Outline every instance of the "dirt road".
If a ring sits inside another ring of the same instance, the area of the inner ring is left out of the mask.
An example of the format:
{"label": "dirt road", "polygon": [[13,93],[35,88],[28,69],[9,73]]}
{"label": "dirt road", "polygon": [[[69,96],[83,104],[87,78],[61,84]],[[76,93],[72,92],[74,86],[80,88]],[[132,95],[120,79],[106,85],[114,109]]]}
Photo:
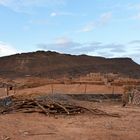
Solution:
{"label": "dirt road", "polygon": [[93,107],[97,107],[104,110],[108,112],[116,112],[120,114],[121,118],[110,117],[104,116],[97,116],[89,114],[90,115],[68,116],[64,116],[48,117],[44,115],[35,113],[33,114],[19,114],[21,113],[14,114],[0,115],[0,139],[3,140],[96,140],[130,140],[134,139],[135,140],[139,140],[140,136],[140,108],[135,106],[128,106],[124,108],[121,107],[120,104],[116,103],[99,103],[79,102],[83,105],[90,106],[91,108]]}

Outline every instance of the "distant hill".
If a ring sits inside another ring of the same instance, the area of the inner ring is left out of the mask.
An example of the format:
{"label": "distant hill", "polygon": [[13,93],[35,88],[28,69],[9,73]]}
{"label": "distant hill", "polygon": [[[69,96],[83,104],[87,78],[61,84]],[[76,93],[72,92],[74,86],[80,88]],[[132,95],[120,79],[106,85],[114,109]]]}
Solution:
{"label": "distant hill", "polygon": [[109,59],[111,58],[98,57],[83,55],[77,55],[61,54],[56,52],[46,51],[48,52],[42,51],[36,51],[38,52],[25,53],[19,54],[3,57],[0,58],[0,76],[3,77],[17,77],[34,76],[38,76],[43,77],[47,76],[53,78],[59,77],[62,76],[78,76],[87,74],[92,72],[93,73],[101,72],[102,73],[116,73],[121,74],[125,76],[128,76],[136,78],[140,78],[140,66],[136,63],[130,58],[115,58]]}

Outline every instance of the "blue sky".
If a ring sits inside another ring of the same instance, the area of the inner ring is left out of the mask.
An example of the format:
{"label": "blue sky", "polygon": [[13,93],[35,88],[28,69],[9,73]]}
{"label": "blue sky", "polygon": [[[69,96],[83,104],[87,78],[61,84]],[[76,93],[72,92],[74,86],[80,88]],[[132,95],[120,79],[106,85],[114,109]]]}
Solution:
{"label": "blue sky", "polygon": [[0,56],[10,55],[10,54],[33,51],[40,50],[48,50],[57,51],[62,53],[81,54],[85,54],[97,56],[112,57],[130,57],[138,63],[140,64],[140,56],[139,58],[140,50],[140,0],[74,0],[0,0]]}

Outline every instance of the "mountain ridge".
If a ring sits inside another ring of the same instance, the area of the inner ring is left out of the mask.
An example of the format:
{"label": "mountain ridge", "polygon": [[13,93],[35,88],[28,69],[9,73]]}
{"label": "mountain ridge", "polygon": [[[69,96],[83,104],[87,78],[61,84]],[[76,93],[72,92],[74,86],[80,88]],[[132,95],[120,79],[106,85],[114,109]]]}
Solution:
{"label": "mountain ridge", "polygon": [[24,77],[27,75],[45,77],[43,76],[48,77],[55,78],[63,76],[69,76],[73,77],[78,76],[85,75],[89,73],[98,73],[96,72],[105,73],[117,73],[126,76],[136,78],[140,78],[140,65],[135,62],[130,58],[126,57],[127,58],[109,58],[94,56],[90,56],[82,54],[83,55],[78,55],[64,54],[56,52],[50,51],[37,51],[35,52],[24,53],[12,55],[10,56],[0,57],[0,67],[1,65],[0,72],[0,76],[3,77]]}

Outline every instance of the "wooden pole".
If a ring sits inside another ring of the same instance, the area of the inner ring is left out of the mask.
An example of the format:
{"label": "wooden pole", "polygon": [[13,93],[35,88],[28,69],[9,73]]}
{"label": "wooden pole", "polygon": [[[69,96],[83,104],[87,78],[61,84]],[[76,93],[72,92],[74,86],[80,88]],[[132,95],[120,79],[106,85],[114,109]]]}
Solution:
{"label": "wooden pole", "polygon": [[16,86],[14,84],[14,95],[16,92]]}
{"label": "wooden pole", "polygon": [[87,89],[87,84],[85,84],[85,88],[84,92],[86,95]]}
{"label": "wooden pole", "polygon": [[114,93],[114,86],[113,84],[112,93],[113,95]]}
{"label": "wooden pole", "polygon": [[52,82],[51,87],[51,91],[53,95],[54,92],[54,87]]}
{"label": "wooden pole", "polygon": [[7,84],[6,86],[6,91],[7,97],[9,94],[9,88]]}

